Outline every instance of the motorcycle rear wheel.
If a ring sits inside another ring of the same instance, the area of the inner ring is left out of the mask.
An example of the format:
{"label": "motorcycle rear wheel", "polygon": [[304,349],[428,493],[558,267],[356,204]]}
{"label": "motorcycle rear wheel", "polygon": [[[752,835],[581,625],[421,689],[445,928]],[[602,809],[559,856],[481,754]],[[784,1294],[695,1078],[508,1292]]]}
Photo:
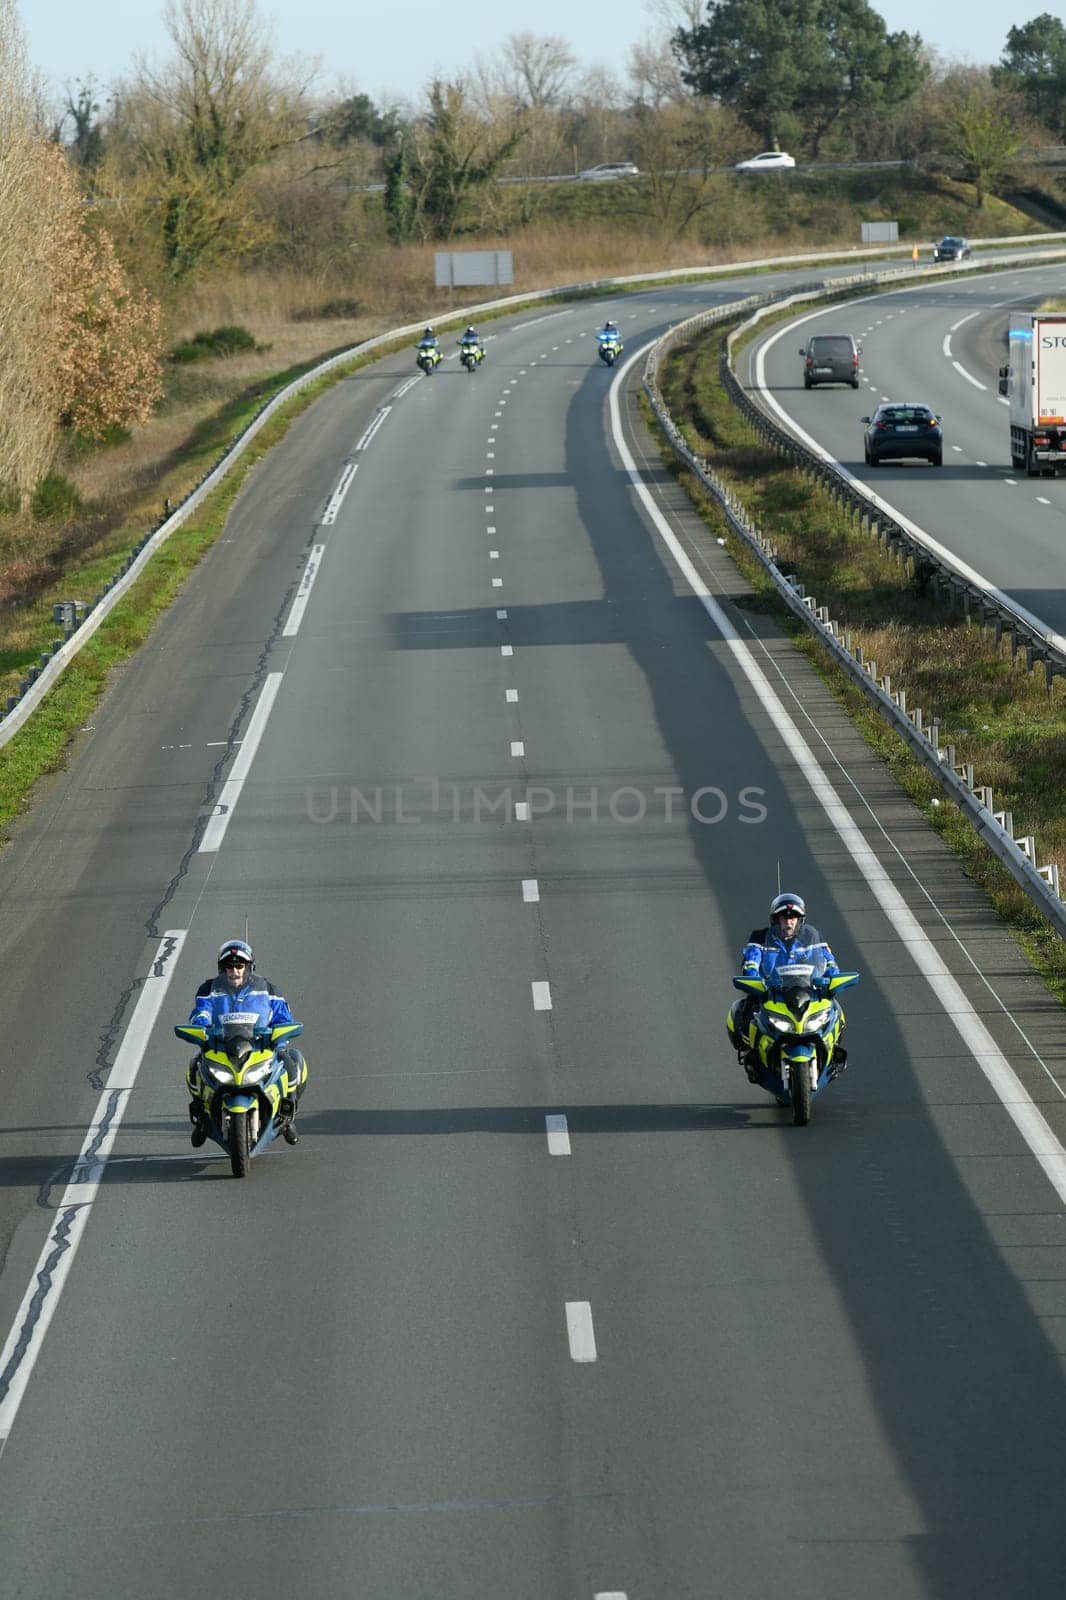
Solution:
{"label": "motorcycle rear wheel", "polygon": [[230,1116],[228,1143],[232,1175],[237,1178],[245,1178],[248,1174],[250,1165],[249,1126],[247,1115]]}
{"label": "motorcycle rear wheel", "polygon": [[805,1126],[809,1123],[811,1112],[811,1091],[809,1071],[805,1064],[798,1069],[793,1068],[790,1074],[790,1089],[794,1126]]}

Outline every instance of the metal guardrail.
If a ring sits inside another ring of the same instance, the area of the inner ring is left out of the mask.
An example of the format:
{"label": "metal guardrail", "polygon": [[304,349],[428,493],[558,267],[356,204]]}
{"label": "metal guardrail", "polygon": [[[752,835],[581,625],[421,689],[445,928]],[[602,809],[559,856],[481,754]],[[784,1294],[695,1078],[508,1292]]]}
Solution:
{"label": "metal guardrail", "polygon": [[[995,810],[991,788],[975,784],[972,764],[956,764],[954,746],[940,744],[938,721],[924,718],[921,708],[908,709],[905,690],[893,690],[889,677],[878,677],[877,666],[852,639],[849,631],[830,616],[795,576],[783,573],[777,563],[777,552],[715,472],[690,449],[662,397],[657,380],[661,363],[677,343],[706,328],[731,321],[747,312],[762,310],[793,298],[767,294],[713,309],[679,324],[654,345],[644,366],[643,389],[673,450],[719,504],[732,530],[761,562],[788,608],[816,635],[839,667],[853,680],[925,766],[1060,937],[1066,937],[1066,905],[1060,895],[1059,873],[1054,863],[1039,868],[1034,836],[1014,836],[1012,812]],[[825,464],[803,451],[820,475]],[[789,449],[803,449],[786,434]],[[919,551],[922,561],[930,558],[924,547]]]}

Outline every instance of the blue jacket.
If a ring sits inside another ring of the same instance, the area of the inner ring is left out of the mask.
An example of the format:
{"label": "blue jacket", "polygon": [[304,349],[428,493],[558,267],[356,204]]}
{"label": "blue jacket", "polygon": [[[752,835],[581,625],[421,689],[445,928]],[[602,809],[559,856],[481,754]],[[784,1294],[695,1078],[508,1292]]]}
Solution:
{"label": "blue jacket", "polygon": [[818,976],[829,977],[839,974],[840,969],[830,948],[815,927],[804,921],[793,939],[785,940],[774,926],[753,930],[741,956],[741,975],[771,980],[778,967],[796,963],[811,963],[815,968]]}
{"label": "blue jacket", "polygon": [[263,1029],[295,1022],[285,998],[277,993],[271,983],[253,972],[239,990],[235,990],[219,976],[205,981],[198,988],[189,1019],[189,1024],[210,1029],[218,1024],[222,1017],[232,1012],[255,1013],[260,1017],[260,1025]]}

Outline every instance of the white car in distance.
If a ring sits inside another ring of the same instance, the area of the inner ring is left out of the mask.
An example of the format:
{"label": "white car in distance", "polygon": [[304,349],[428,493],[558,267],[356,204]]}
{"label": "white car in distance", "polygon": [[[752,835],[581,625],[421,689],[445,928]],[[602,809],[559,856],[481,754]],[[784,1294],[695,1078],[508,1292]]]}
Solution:
{"label": "white car in distance", "polygon": [[634,177],[640,175],[640,169],[635,163],[627,162],[604,163],[593,168],[584,170],[577,174],[578,180],[589,181],[602,181],[628,177]]}
{"label": "white car in distance", "polygon": [[753,172],[769,170],[791,169],[796,167],[795,159],[787,152],[776,150],[764,152],[736,164],[734,170],[740,172]]}

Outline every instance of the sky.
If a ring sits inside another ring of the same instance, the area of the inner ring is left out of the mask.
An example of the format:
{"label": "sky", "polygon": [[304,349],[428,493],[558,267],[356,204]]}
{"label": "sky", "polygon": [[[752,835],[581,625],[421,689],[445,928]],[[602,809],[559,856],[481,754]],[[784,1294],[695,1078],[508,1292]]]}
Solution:
{"label": "sky", "polygon": [[[662,29],[651,0],[537,0],[537,4],[518,4],[513,0],[401,0],[394,20],[386,7],[331,0],[258,0],[259,13],[270,23],[278,54],[320,58],[319,87],[366,93],[378,104],[417,99],[424,84],[436,75],[454,76],[477,54],[490,60],[508,34],[525,31],[562,37],[583,66],[615,66],[622,77],[630,45]],[[127,72],[138,54],[160,63],[166,58],[168,41],[162,20],[162,0],[15,0],[26,31],[30,57],[54,95],[91,75],[102,88]],[[1047,12],[1066,20],[1062,0],[1029,0],[1008,10],[983,0],[870,0],[890,31],[916,32],[945,59],[988,65],[1001,57],[1008,29]]]}

